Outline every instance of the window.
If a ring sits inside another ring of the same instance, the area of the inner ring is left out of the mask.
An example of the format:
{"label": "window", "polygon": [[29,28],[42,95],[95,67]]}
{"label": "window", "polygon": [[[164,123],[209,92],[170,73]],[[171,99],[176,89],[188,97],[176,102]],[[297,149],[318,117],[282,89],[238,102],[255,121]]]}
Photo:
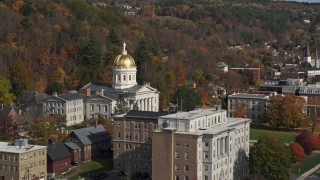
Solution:
{"label": "window", "polygon": [[179,180],[179,176],[177,175],[175,178],[175,180]]}
{"label": "window", "polygon": [[180,145],[178,141],[176,143],[176,147],[179,147]]}
{"label": "window", "polygon": [[208,151],[204,151],[204,158],[209,158],[209,152]]}
{"label": "window", "polygon": [[209,167],[208,169],[208,165],[204,165],[205,172],[206,171],[208,171]]}
{"label": "window", "polygon": [[94,111],[94,105],[91,105],[91,111]]}
{"label": "window", "polygon": [[190,166],[186,165],[185,164],[184,169],[187,173],[189,171],[189,167]]}
{"label": "window", "polygon": [[208,180],[208,176],[206,174],[204,177],[204,180]]}
{"label": "window", "polygon": [[104,112],[108,112],[107,107],[108,106],[104,106]]}
{"label": "window", "polygon": [[185,175],[184,180],[189,180],[188,176],[186,176]]}
{"label": "window", "polygon": [[129,75],[129,81],[131,81],[131,75]]}
{"label": "window", "polygon": [[126,75],[124,75],[123,78],[124,81],[126,81]]}
{"label": "window", "polygon": [[186,149],[187,148],[189,147],[189,143],[187,141],[185,144]]}
{"label": "window", "polygon": [[175,158],[178,159],[179,159],[179,152],[175,152]]}
{"label": "window", "polygon": [[189,153],[187,152],[185,152],[185,159],[188,160],[189,158]]}
{"label": "window", "polygon": [[119,142],[117,146],[119,150],[121,146]]}
{"label": "window", "polygon": [[209,143],[207,142],[205,142],[205,146],[208,147],[209,145]]}
{"label": "window", "polygon": [[178,171],[179,171],[179,165],[177,163],[175,166],[175,170]]}
{"label": "window", "polygon": [[98,112],[102,111],[101,110],[101,106],[99,105],[96,107],[98,108]]}

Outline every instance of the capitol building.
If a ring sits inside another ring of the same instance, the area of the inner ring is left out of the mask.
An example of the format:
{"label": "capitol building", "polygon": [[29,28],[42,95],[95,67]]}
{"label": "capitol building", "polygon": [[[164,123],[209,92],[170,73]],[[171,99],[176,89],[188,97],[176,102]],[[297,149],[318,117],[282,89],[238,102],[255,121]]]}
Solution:
{"label": "capitol building", "polygon": [[[126,47],[126,43],[124,43],[122,53],[116,57],[113,63],[112,74],[113,72],[112,84],[100,83],[90,83],[81,88],[79,91],[87,96],[85,100],[85,114],[86,118],[96,118],[101,115],[106,117],[110,117],[113,113],[114,108],[117,100],[120,95],[123,96],[131,110],[137,107],[139,111],[159,111],[159,91],[151,86],[150,83],[146,83],[139,85],[136,80],[137,78],[137,67],[135,61],[130,54],[127,53]],[[101,108],[102,105],[105,108]]]}

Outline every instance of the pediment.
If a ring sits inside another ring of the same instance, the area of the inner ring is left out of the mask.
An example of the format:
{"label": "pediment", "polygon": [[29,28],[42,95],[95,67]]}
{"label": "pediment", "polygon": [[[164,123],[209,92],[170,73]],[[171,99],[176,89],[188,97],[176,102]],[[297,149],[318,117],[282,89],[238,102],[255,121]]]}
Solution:
{"label": "pediment", "polygon": [[143,85],[141,88],[136,91],[136,94],[141,94],[153,92],[153,93],[157,93],[158,92],[157,89],[154,88],[148,85]]}

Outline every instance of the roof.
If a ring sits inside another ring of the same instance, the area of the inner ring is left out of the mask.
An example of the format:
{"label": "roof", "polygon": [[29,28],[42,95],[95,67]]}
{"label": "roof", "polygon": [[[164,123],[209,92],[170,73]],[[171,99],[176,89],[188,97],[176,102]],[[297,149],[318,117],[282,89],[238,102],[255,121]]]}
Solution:
{"label": "roof", "polygon": [[76,91],[71,91],[65,94],[60,94],[56,96],[52,95],[54,96],[50,96],[45,99],[45,100],[53,98],[55,98],[65,101],[75,100],[79,99],[83,99],[87,96],[83,95],[85,94],[79,93]]}
{"label": "roof", "polygon": [[23,153],[35,151],[35,150],[46,149],[46,146],[32,145],[28,145],[28,144],[24,146],[12,145],[7,142],[0,142],[0,152],[5,152],[10,153],[21,154]]}
{"label": "roof", "polygon": [[0,110],[0,121],[2,118],[6,118],[10,113],[10,112],[14,111],[12,112],[16,113],[15,109],[12,107],[5,107],[1,109]]}
{"label": "roof", "polygon": [[221,113],[226,112],[225,110],[207,109],[199,109],[195,110],[187,112],[180,112],[168,115],[162,116],[159,118],[170,119],[180,119],[191,120],[200,117],[217,113]]}
{"label": "roof", "polygon": [[240,94],[229,95],[228,98],[241,98],[256,99],[267,99],[270,97],[263,94],[253,94],[239,93]]}
{"label": "roof", "polygon": [[25,106],[26,105],[30,104],[34,102],[37,104],[41,104],[43,100],[44,99],[48,97],[48,95],[44,93],[40,93],[36,91],[24,91],[22,95],[19,97],[19,101],[24,102]]}
{"label": "roof", "polygon": [[79,147],[76,143],[72,142],[66,142],[65,145],[74,150],[76,149],[80,149],[80,145]]}
{"label": "roof", "polygon": [[168,115],[168,112],[164,111],[157,112],[147,111],[141,111],[131,110],[123,117],[143,118],[150,119],[158,119],[158,117],[166,115]]}
{"label": "roof", "polygon": [[[136,93],[140,88],[144,86],[145,85],[135,85],[129,88],[121,89],[116,89],[112,88],[112,84],[104,83],[90,83],[88,84],[81,89],[90,89],[91,91],[104,90],[104,95],[108,97],[109,97],[109,92],[110,93],[118,94],[131,93]],[[114,98],[116,97],[114,96],[112,97],[109,98],[115,99]],[[117,98],[117,95],[116,96]]]}
{"label": "roof", "polygon": [[87,145],[96,143],[109,140],[111,138],[109,134],[102,125],[98,125],[97,127],[90,127],[78,129],[73,131],[74,134],[76,135],[83,145]]}
{"label": "roof", "polygon": [[71,157],[71,153],[70,152],[67,148],[63,142],[59,142],[59,143],[51,145],[48,145],[47,150],[47,154],[49,158],[53,161],[61,160],[67,158]]}

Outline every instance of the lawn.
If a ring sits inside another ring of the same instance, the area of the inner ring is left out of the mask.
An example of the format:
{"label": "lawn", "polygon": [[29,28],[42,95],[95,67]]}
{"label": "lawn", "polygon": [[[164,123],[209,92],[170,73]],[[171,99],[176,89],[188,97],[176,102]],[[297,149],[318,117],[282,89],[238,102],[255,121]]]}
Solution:
{"label": "lawn", "polygon": [[80,176],[83,177],[87,176],[89,174],[95,173],[95,172],[112,170],[113,166],[112,162],[113,162],[112,156],[111,158],[103,158],[97,159],[79,164],[79,167],[75,167],[71,170],[63,175],[61,178],[65,178],[73,180],[78,179]]}
{"label": "lawn", "polygon": [[296,175],[301,175],[315,166],[319,164],[320,164],[320,154],[313,153],[305,158],[306,159],[302,161],[297,163],[292,166],[292,173]]}
{"label": "lawn", "polygon": [[285,144],[286,143],[290,143],[294,141],[294,139],[298,134],[297,132],[293,132],[279,131],[263,130],[259,129],[250,128],[250,140],[258,140],[259,137],[264,134],[267,135],[274,136],[272,137],[277,137],[283,140]]}

